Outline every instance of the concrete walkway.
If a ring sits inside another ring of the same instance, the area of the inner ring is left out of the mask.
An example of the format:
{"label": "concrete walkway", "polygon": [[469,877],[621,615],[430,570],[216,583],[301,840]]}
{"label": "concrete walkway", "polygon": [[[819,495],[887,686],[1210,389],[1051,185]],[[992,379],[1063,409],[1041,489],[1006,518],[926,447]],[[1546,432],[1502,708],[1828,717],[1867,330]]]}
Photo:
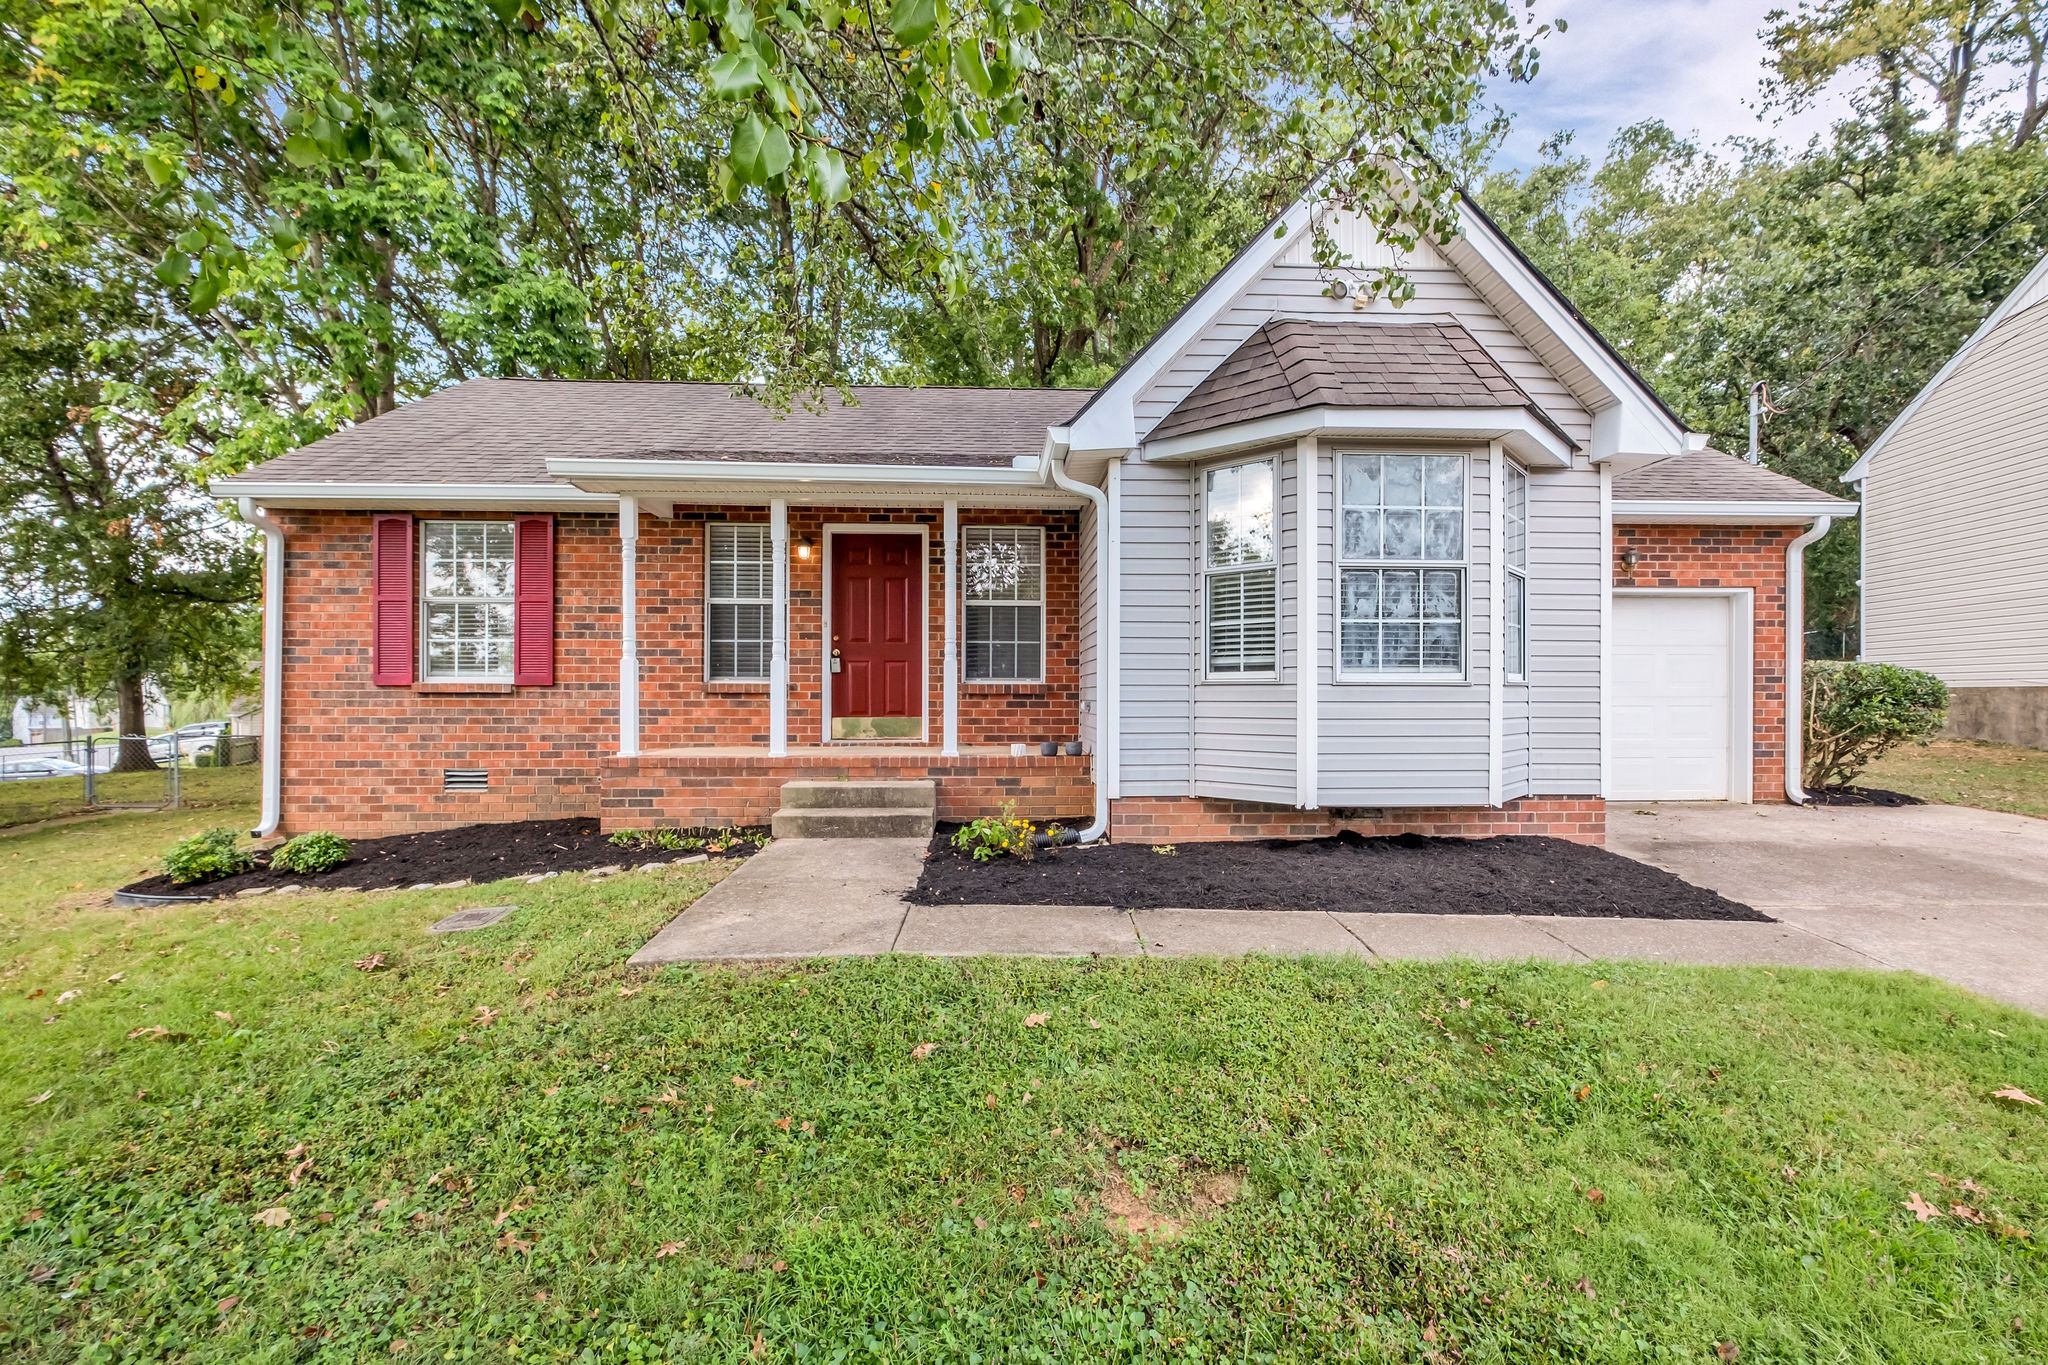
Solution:
{"label": "concrete walkway", "polygon": [[1521,916],[1455,916],[1175,909],[1126,912],[1103,907],[999,906],[919,907],[899,899],[917,881],[925,841],[894,840],[789,840],[773,843],[676,917],[630,960],[634,966],[684,961],[791,959],[904,952],[929,955],[1138,956],[1334,954],[1378,958],[1576,959],[1629,958],[1679,962],[1869,968],[1883,962],[1792,925]]}
{"label": "concrete walkway", "polygon": [[1791,926],[1886,966],[1920,971],[2032,1010],[2048,1014],[2048,821],[1963,807],[1843,808],[1615,803],[1609,810],[1609,847],[1748,904]]}

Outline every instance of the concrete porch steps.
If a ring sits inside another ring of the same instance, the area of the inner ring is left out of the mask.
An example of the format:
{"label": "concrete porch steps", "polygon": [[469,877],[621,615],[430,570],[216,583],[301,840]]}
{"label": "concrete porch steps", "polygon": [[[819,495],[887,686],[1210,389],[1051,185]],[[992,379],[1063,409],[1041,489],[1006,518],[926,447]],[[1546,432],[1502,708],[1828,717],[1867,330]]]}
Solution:
{"label": "concrete porch steps", "polygon": [[833,781],[799,780],[781,785],[781,807],[771,817],[771,831],[776,839],[929,838],[933,832],[936,795],[935,783],[929,780],[897,781]]}

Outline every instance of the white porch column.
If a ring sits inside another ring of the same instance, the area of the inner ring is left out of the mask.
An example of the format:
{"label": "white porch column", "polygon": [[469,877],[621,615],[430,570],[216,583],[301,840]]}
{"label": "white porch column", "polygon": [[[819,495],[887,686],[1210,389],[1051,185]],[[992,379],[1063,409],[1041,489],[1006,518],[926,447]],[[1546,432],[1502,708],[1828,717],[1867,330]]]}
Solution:
{"label": "white porch column", "polygon": [[1489,586],[1488,669],[1489,725],[1488,804],[1497,808],[1503,804],[1506,577],[1506,466],[1502,443],[1497,440],[1490,443],[1488,474],[1488,530],[1487,535]]}
{"label": "white porch column", "polygon": [[637,756],[640,746],[640,677],[637,644],[637,549],[639,510],[638,498],[621,494],[618,507],[621,560],[621,619],[620,634],[621,650],[619,688],[619,752],[622,757]]}
{"label": "white porch column", "polygon": [[958,683],[960,670],[958,660],[958,515],[959,505],[957,499],[947,499],[943,506],[943,589],[944,593],[942,663],[942,756],[955,756],[959,753],[958,734]]}
{"label": "white porch column", "polygon": [[789,657],[788,646],[788,512],[786,499],[771,500],[771,546],[772,564],[771,649],[769,703],[769,755],[779,757],[787,754]]}

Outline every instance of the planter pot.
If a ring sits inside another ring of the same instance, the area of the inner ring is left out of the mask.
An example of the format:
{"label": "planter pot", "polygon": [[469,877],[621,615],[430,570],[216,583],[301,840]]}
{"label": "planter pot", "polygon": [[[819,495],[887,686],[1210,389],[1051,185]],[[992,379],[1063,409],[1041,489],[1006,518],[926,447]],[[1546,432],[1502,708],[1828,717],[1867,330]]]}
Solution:
{"label": "planter pot", "polygon": [[118,906],[140,908],[199,904],[217,899],[217,895],[201,894],[148,894],[116,890],[113,894],[113,903]]}
{"label": "planter pot", "polygon": [[1065,743],[1063,751],[1068,756],[1081,756],[1085,751],[1085,745],[1083,741],[1076,740]]}
{"label": "planter pot", "polygon": [[1060,745],[1056,742],[1048,741],[1040,744],[1039,749],[1040,756],[1055,756],[1059,753]]}

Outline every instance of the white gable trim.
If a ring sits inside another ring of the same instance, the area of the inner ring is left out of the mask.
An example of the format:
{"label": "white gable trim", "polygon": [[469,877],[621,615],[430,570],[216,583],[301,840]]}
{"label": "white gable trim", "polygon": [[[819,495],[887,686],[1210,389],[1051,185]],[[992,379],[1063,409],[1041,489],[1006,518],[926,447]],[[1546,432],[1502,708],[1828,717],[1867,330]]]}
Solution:
{"label": "white gable trim", "polygon": [[[1500,278],[1587,371],[1613,402],[1595,411],[1591,458],[1598,463],[1619,456],[1659,458],[1699,448],[1705,441],[1677,423],[1638,376],[1616,357],[1462,194],[1458,206],[1461,237],[1485,268]],[[1313,187],[1210,281],[1186,309],[1158,335],[1068,424],[1067,445],[1071,450],[1122,454],[1138,444],[1136,406],[1141,395],[1208,330],[1220,315],[1313,226]]]}
{"label": "white gable trim", "polygon": [[2048,255],[2044,257],[2022,281],[1991,313],[1935,375],[1880,434],[1842,477],[1844,483],[1858,483],[1866,477],[1871,461],[1962,363],[2006,318],[2037,304],[2048,303]]}
{"label": "white gable trim", "polygon": [[1317,406],[1144,443],[1145,459],[1155,462],[1192,461],[1227,452],[1313,436],[1392,439],[1498,441],[1519,459],[1532,465],[1570,468],[1573,447],[1524,408],[1490,408],[1448,409],[1328,407]]}

